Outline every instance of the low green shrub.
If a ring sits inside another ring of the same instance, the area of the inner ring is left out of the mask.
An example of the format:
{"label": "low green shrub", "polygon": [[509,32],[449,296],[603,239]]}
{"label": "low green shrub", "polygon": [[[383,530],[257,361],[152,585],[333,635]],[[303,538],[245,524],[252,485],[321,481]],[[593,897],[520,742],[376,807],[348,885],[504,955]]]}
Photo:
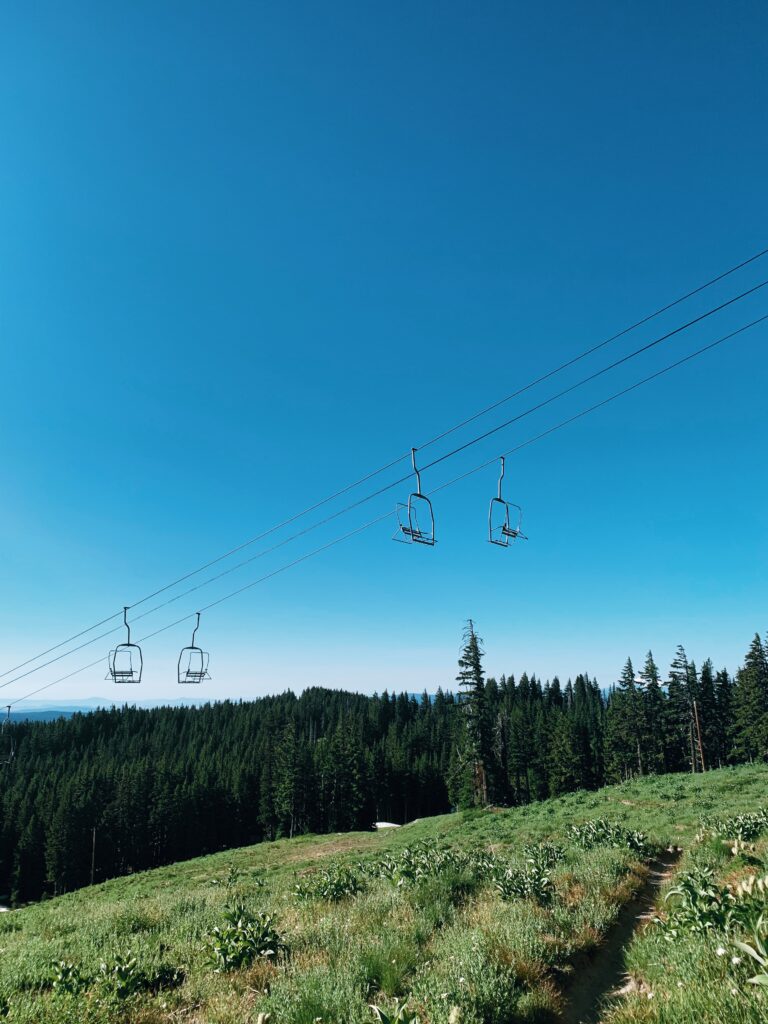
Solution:
{"label": "low green shrub", "polygon": [[275,929],[272,916],[264,913],[253,914],[241,904],[237,904],[233,907],[227,909],[224,915],[225,924],[214,928],[207,939],[208,963],[218,974],[242,968],[249,965],[258,958],[274,960],[288,949]]}
{"label": "low green shrub", "polygon": [[129,951],[123,955],[101,963],[100,968],[101,977],[104,985],[108,992],[120,1001],[126,1000],[147,988],[146,978],[139,969],[137,958]]}
{"label": "low green shrub", "polygon": [[531,899],[542,906],[550,903],[555,891],[553,883],[546,868],[539,864],[530,862],[522,868],[509,868],[495,876],[494,887],[503,900],[520,899]]}
{"label": "low green shrub", "polygon": [[378,875],[391,881],[398,887],[414,884],[421,879],[439,874],[448,869],[454,869],[462,865],[463,859],[452,849],[433,840],[423,840],[402,849],[397,855],[383,858],[378,863]]}
{"label": "low green shrub", "polygon": [[388,1012],[376,1005],[371,1004],[371,1008],[377,1021],[381,1024],[420,1024],[420,1019],[417,1014],[413,1013],[409,1010],[407,1001],[402,1003],[398,999],[392,1011]]}
{"label": "low green shrub", "polygon": [[88,987],[91,980],[83,975],[80,968],[77,964],[61,960],[53,963],[51,987],[54,993],[59,994],[76,995]]}
{"label": "low green shrub", "polygon": [[665,902],[673,901],[666,920],[656,919],[665,931],[665,937],[673,942],[681,932],[716,932],[725,934],[736,928],[759,933],[768,908],[768,876],[760,878],[753,876],[742,880],[735,886],[728,886],[717,882],[713,868],[699,867],[681,875],[676,885],[666,893]]}
{"label": "low green shrub", "polygon": [[544,870],[550,870],[558,863],[562,860],[565,852],[562,846],[552,842],[542,842],[538,843],[525,845],[523,849],[523,854],[526,861]]}
{"label": "low green shrub", "polygon": [[649,844],[647,835],[641,831],[627,829],[617,823],[610,822],[605,819],[594,819],[579,825],[572,825],[567,833],[567,837],[578,846],[583,849],[590,849],[600,846],[606,846],[614,848],[627,848],[642,856],[646,856],[649,852]]}
{"label": "low green shrub", "polygon": [[333,867],[309,873],[298,878],[293,891],[296,898],[300,900],[325,900],[331,902],[338,902],[344,899],[354,896],[362,890],[362,885],[358,876],[347,867]]}
{"label": "low green shrub", "polygon": [[761,808],[755,811],[724,818],[713,816],[706,816],[701,818],[700,827],[696,837],[698,842],[714,837],[746,843],[754,841],[768,828],[768,808]]}

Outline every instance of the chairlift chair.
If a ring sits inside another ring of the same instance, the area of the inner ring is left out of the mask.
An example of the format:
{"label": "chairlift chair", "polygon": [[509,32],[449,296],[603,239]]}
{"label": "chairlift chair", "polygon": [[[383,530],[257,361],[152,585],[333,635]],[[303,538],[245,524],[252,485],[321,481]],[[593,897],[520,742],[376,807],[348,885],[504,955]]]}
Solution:
{"label": "chairlift chair", "polygon": [[421,492],[420,473],[416,466],[415,454],[417,449],[412,448],[411,452],[413,469],[416,476],[416,491],[409,495],[407,503],[397,503],[396,508],[398,527],[393,539],[403,543],[415,543],[431,546],[435,545],[435,523],[433,509],[430,499]]}
{"label": "chairlift chair", "polygon": [[211,678],[208,672],[209,654],[195,644],[195,636],[200,624],[200,613],[196,612],[196,625],[192,634],[191,644],[181,650],[178,662],[178,684],[198,684],[207,679]]}
{"label": "chairlift chair", "polygon": [[2,741],[0,744],[2,751],[0,755],[0,764],[5,765],[10,765],[14,758],[15,752],[11,720],[11,705],[6,706],[7,714],[2,724]]}
{"label": "chairlift chair", "polygon": [[131,642],[130,626],[127,620],[128,605],[124,609],[124,621],[127,631],[127,639],[125,643],[119,645],[109,653],[108,662],[109,669],[106,678],[111,678],[114,683],[121,684],[137,684],[141,682],[143,667],[143,658],[141,649],[138,645]]}
{"label": "chairlift chair", "polygon": [[522,532],[522,509],[517,505],[502,499],[502,483],[505,473],[505,460],[503,455],[500,460],[501,464],[497,496],[491,499],[489,508],[488,521],[489,541],[498,546],[507,547],[518,538],[528,539]]}

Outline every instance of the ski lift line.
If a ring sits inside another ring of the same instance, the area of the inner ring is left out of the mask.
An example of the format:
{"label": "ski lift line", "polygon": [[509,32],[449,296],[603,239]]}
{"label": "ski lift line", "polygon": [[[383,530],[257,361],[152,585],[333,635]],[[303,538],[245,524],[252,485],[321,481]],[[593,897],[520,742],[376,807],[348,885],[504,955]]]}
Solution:
{"label": "ski lift line", "polygon": [[[767,247],[630,325],[615,334],[551,370],[515,391],[422,443],[418,448],[425,449],[466,426],[598,351],[767,255]],[[254,537],[246,541],[134,602],[128,607],[133,608],[159,595],[292,523],[406,460],[410,455],[404,454]],[[0,679],[53,652],[120,616],[121,612],[116,612],[15,666],[0,673]]]}
{"label": "ski lift line", "polygon": [[[87,647],[120,631],[123,627],[121,625],[108,630],[61,654],[15,677],[0,684],[0,689],[4,688],[11,685],[16,682],[28,677]],[[85,635],[89,631],[85,630],[79,636]],[[109,618],[114,618],[118,616],[113,616]],[[32,662],[36,659],[30,659]]]}
{"label": "ski lift line", "polygon": [[[381,515],[361,526],[340,536],[286,564],[199,609],[199,612],[192,612],[140,638],[138,643],[142,644],[162,633],[194,618],[201,612],[209,610],[230,599],[319,554],[391,517],[391,510]],[[96,660],[36,689],[29,693],[10,702],[9,707],[30,699],[34,696],[95,666],[103,663],[103,656]]]}
{"label": "ski lift line", "polygon": [[767,278],[751,288],[711,309],[615,361],[536,405],[494,427],[423,466],[422,470],[430,469],[490,437],[523,418],[541,409],[589,383],[643,353],[670,339],[678,334],[767,286]]}
{"label": "ski lift line", "polygon": [[[132,621],[136,622],[221,579],[317,529],[409,480],[411,476],[405,476],[341,509],[242,561],[133,617]],[[119,631],[123,627],[117,626],[96,636],[42,664],[38,665],[15,677],[0,684],[1,689],[30,676],[87,647]],[[389,512],[384,515],[389,516]]]}
{"label": "ski lift line", "polygon": [[[430,469],[468,449],[597,379],[603,375],[657,346],[733,304],[755,293],[768,285],[768,278],[761,282],[635,350],[555,394],[547,398],[423,466],[421,472]],[[134,622],[146,617],[211,584],[346,514],[410,480],[410,474],[391,482],[284,539],[147,610],[132,618]],[[0,684],[0,689],[38,672],[119,630],[118,626],[83,643]],[[413,459],[413,448],[408,457]],[[179,580],[163,590],[178,584]],[[191,572],[186,578],[196,574]]]}
{"label": "ski lift line", "polygon": [[483,463],[436,487],[429,493],[434,494],[477,473],[497,463],[500,457],[508,457],[537,442],[641,387],[715,348],[727,341],[768,320],[767,313],[672,363],[635,383],[579,412],[529,439],[522,442],[511,449]]}
{"label": "ski lift line", "polygon": [[[739,264],[722,273],[651,313],[606,339],[544,374],[507,396],[490,405],[419,446],[423,449],[437,442],[551,378],[658,317],[768,254],[768,247]],[[402,456],[399,462],[408,456]]]}
{"label": "ski lift line", "polygon": [[[254,537],[134,602],[127,607],[133,608],[161,594],[252,545],[323,506],[404,461],[409,455],[404,455],[370,473],[311,506]],[[120,616],[122,612],[117,612],[12,668],[0,673],[0,679],[55,651]],[[115,628],[59,657],[65,657],[102,638],[118,631],[119,627]],[[134,621],[157,610],[166,605],[160,605],[135,617]],[[55,658],[39,668],[46,667],[61,658]],[[282,545],[276,545],[261,554],[266,554]],[[32,673],[26,673],[8,682],[13,682]],[[0,684],[1,688],[9,683]],[[303,534],[296,534],[293,539]],[[239,565],[248,564],[249,560]]]}
{"label": "ski lift line", "polygon": [[[767,313],[683,357],[599,402],[562,421],[502,453],[503,457],[508,457],[562,429],[652,381],[693,360],[752,328],[768,320]],[[200,612],[207,611],[227,601],[289,569],[371,528],[391,516],[389,511],[338,537],[207,605],[200,608]],[[101,663],[102,657],[69,673],[9,703],[8,707],[13,707],[62,682]],[[426,494],[431,496],[471,476],[496,463],[500,456],[495,457],[437,486]],[[143,643],[170,629],[195,617],[199,612],[192,612],[142,637],[138,642]]]}
{"label": "ski lift line", "polygon": [[[120,616],[122,612],[116,612],[108,617],[73,635],[67,639],[41,652],[35,656],[26,660],[12,668],[0,673],[0,679],[36,661],[50,653],[81,637]],[[116,632],[119,627],[114,627],[116,628],[101,636],[109,635],[109,633]]]}

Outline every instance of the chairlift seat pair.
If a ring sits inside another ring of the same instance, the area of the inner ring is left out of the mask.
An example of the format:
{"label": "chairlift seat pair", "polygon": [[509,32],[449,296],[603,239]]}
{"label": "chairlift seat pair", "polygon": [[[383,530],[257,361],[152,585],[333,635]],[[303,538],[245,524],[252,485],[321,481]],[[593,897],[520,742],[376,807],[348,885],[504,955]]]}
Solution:
{"label": "chairlift seat pair", "polygon": [[[140,684],[143,671],[143,656],[140,646],[131,642],[130,625],[127,620],[128,605],[124,609],[124,621],[127,631],[126,643],[118,644],[108,655],[108,675],[104,678],[111,678],[115,684]],[[208,672],[209,654],[195,644],[195,638],[200,622],[200,613],[196,612],[196,624],[192,634],[191,644],[181,650],[177,667],[178,684],[198,684],[211,677]]]}
{"label": "chairlift seat pair", "polygon": [[[393,539],[405,543],[415,543],[431,546],[435,545],[435,520],[431,501],[421,490],[421,480],[415,457],[417,449],[411,448],[411,456],[413,469],[416,476],[416,490],[410,494],[407,503],[397,503],[396,510],[398,528]],[[522,531],[522,510],[519,505],[505,500],[502,496],[502,483],[505,473],[505,459],[502,455],[497,496],[491,499],[488,516],[488,538],[491,543],[503,547],[508,547],[519,538],[524,540],[528,539]]]}

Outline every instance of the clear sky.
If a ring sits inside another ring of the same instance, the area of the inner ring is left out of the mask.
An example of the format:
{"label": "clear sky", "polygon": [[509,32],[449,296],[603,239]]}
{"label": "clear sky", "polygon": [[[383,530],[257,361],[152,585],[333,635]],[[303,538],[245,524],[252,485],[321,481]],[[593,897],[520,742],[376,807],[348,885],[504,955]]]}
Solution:
{"label": "clear sky", "polygon": [[[326,3],[10,3],[0,10],[0,629],[3,669],[133,601],[405,451],[768,244],[767,7],[762,3]],[[629,654],[639,661],[650,646],[665,669],[679,641],[693,658],[736,667],[754,632],[768,628],[766,508],[768,329],[763,326],[508,460],[507,496],[523,505],[529,542],[506,552],[485,543],[485,518],[496,480],[491,468],[435,496],[439,544],[432,550],[393,544],[388,521],[207,613],[200,634],[214,677],[200,695],[244,697],[314,684],[416,690],[452,684],[463,620],[473,616],[486,643],[488,671],[567,676],[586,669],[608,686]],[[768,309],[768,288],[423,476],[433,487]],[[691,316],[768,277],[768,258],[433,449],[435,456]],[[231,591],[392,507],[407,484],[137,624],[138,636]],[[175,658],[189,631],[184,624],[147,643],[143,699],[176,696]],[[54,698],[127,695],[104,680],[106,661],[44,694]],[[11,699],[105,653],[105,640],[3,691]]]}

